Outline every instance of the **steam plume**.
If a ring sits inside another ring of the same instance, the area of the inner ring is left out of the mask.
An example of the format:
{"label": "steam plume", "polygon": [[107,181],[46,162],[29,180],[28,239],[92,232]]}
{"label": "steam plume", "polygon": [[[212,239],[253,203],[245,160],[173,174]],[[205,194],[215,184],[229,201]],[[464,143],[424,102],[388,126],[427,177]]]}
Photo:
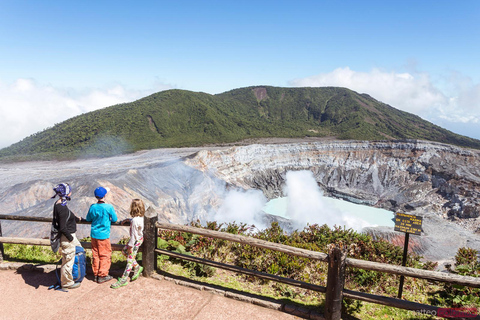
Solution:
{"label": "steam plume", "polygon": [[331,227],[335,225],[360,230],[369,225],[366,221],[355,217],[342,211],[326,202],[322,191],[317,184],[312,172],[306,170],[304,171],[289,171],[286,175],[286,184],[283,192],[287,195],[287,218],[291,219],[295,229],[301,229],[308,224],[326,224]]}

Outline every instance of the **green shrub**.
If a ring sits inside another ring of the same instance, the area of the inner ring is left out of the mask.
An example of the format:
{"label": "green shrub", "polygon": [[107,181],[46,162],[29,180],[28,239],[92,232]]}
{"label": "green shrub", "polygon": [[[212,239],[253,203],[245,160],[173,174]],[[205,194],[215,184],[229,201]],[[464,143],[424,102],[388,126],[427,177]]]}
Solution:
{"label": "green shrub", "polygon": [[[478,307],[480,304],[480,288],[473,288],[466,286],[445,283],[442,290],[433,295],[432,302],[433,303],[446,305],[454,307]],[[478,252],[472,248],[462,247],[464,248],[459,248],[455,257],[455,268],[449,271],[464,276],[480,277],[480,262],[478,259]]]}
{"label": "green shrub", "polygon": [[[183,233],[161,232],[159,234],[160,236],[157,241],[157,247],[161,249],[172,251],[180,254],[194,256],[191,252],[192,248],[195,250],[199,249],[198,244],[202,241],[202,237],[194,234]],[[170,257],[163,254],[161,261],[168,260],[174,263],[182,265],[188,272],[191,276],[210,277],[215,274],[215,269],[209,266],[199,263],[182,259]]]}
{"label": "green shrub", "polygon": [[459,248],[455,257],[455,265],[457,266],[464,265],[468,265],[473,266],[478,265],[478,257],[477,259],[478,252],[475,250],[471,248],[465,247],[461,247],[463,248]]}

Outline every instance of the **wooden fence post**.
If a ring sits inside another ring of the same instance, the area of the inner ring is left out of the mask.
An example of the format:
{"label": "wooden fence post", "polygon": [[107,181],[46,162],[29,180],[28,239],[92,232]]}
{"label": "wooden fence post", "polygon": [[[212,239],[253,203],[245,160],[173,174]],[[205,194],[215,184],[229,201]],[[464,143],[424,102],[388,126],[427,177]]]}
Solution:
{"label": "wooden fence post", "polygon": [[[3,262],[4,252],[3,242],[2,244],[0,241],[0,262]],[[2,237],[1,220],[0,222],[0,237]]]}
{"label": "wooden fence post", "polygon": [[142,261],[144,269],[143,275],[146,277],[150,277],[154,272],[156,272],[155,268],[156,264],[156,254],[154,250],[156,249],[156,236],[157,232],[156,223],[158,221],[158,217],[156,212],[151,206],[145,211],[144,222],[144,238],[142,256]]}
{"label": "wooden fence post", "polygon": [[326,298],[324,314],[326,320],[337,320],[341,319],[342,306],[344,281],[345,277],[346,254],[340,247],[332,245],[329,249],[328,256],[328,272],[327,279]]}

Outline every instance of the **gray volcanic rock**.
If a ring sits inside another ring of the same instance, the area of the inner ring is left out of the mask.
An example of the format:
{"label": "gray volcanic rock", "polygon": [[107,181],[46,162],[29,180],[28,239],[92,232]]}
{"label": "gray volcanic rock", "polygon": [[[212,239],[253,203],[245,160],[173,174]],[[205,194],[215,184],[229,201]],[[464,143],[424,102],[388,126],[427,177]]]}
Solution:
{"label": "gray volcanic rock", "polygon": [[[310,170],[326,195],[393,211],[424,216],[424,233],[416,239],[414,249],[428,258],[439,260],[453,257],[459,247],[467,246],[480,250],[479,220],[480,164],[479,151],[423,141],[366,142],[362,141],[326,141],[297,143],[200,148],[162,149],[103,159],[88,159],[65,162],[33,162],[0,164],[0,214],[6,214],[51,217],[54,200],[50,199],[54,185],[61,182],[71,183],[74,191],[69,207],[78,215],[85,217],[90,205],[95,202],[93,191],[99,184],[111,188],[109,203],[113,204],[121,220],[127,217],[131,198],[142,198],[148,207],[154,207],[161,221],[184,224],[194,220],[204,221],[223,203],[226,192],[233,188],[261,190],[268,199],[282,196],[287,172],[293,170]],[[4,236],[48,237],[49,232],[48,224],[1,221]],[[379,228],[367,231],[377,237],[384,237],[398,243],[398,232]],[[126,236],[128,231],[126,227],[115,227],[111,233],[114,241]],[[79,237],[89,236],[89,226],[79,226]],[[273,216],[264,216],[264,221],[272,221]],[[289,222],[281,220],[282,225],[289,226]]]}
{"label": "gray volcanic rock", "polygon": [[[69,208],[78,216],[85,217],[91,204],[96,202],[92,192],[100,185],[111,188],[106,200],[113,204],[120,220],[129,217],[128,209],[133,198],[142,198],[147,207],[152,207],[158,212],[159,220],[174,223],[183,223],[205,217],[207,210],[218,202],[217,192],[223,192],[225,183],[212,176],[206,175],[202,172],[185,165],[181,160],[184,156],[189,155],[199,149],[156,150],[111,158],[82,160],[67,162],[30,162],[0,165],[0,214],[51,217],[54,201],[51,197],[55,194],[52,189],[57,183],[68,182],[73,188],[72,199],[69,203]],[[47,223],[39,223],[15,221],[1,221],[3,236],[39,237],[44,238],[48,236],[50,228]],[[116,241],[128,234],[128,227],[113,227],[112,232],[112,240]],[[77,233],[80,238],[89,236],[90,228],[86,225],[79,225]]]}
{"label": "gray volcanic rock", "polygon": [[321,188],[328,194],[354,202],[367,204],[393,211],[407,211],[413,214],[430,212],[462,218],[471,217],[473,223],[479,215],[480,204],[478,198],[480,190],[480,155],[478,151],[441,144],[422,141],[381,142],[336,141],[323,143],[304,143],[277,145],[253,145],[214,151],[202,150],[195,157],[187,159],[186,163],[200,170],[213,172],[217,177],[231,184],[243,187],[261,189],[268,198],[275,198],[282,195],[286,172],[292,170],[311,170]]}
{"label": "gray volcanic rock", "polygon": [[[434,261],[452,261],[457,252],[458,248],[465,247],[473,248],[480,251],[480,237],[456,224],[446,221],[440,217],[433,215],[424,215],[422,224],[423,230],[422,235],[410,235],[409,244],[409,251],[416,253]],[[364,228],[363,232],[367,233],[375,239],[384,239],[398,246],[404,247],[405,233],[394,231],[393,228],[384,227]]]}
{"label": "gray volcanic rock", "polygon": [[[323,190],[324,194],[345,199],[352,202],[366,204],[396,212],[403,212],[424,217],[424,234],[419,237],[416,252],[424,255],[428,258],[438,260],[447,257],[452,258],[459,247],[466,246],[480,250],[479,220],[480,164],[480,151],[465,149],[443,144],[421,141],[376,142],[354,141],[330,141],[326,142],[301,143],[278,145],[253,145],[222,150],[202,150],[194,157],[187,159],[186,163],[200,170],[210,171],[216,176],[230,184],[239,186],[246,189],[251,188],[261,189],[268,198],[275,198],[283,195],[282,190],[287,172],[293,170],[308,170],[312,171],[318,184]],[[390,238],[395,237],[396,231],[379,229],[375,234]]]}

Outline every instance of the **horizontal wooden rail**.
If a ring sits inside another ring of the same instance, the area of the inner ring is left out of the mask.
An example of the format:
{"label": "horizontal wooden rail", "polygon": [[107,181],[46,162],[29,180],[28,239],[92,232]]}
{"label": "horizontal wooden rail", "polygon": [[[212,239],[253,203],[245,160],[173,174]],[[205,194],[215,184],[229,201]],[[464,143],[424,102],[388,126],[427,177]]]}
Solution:
{"label": "horizontal wooden rail", "polygon": [[[439,307],[428,305],[418,303],[389,297],[375,295],[362,292],[353,291],[345,289],[343,291],[343,296],[347,298],[388,306],[407,310],[418,311],[420,316],[424,312],[425,314],[429,314],[428,312],[434,311],[436,315],[440,314],[439,309],[448,309],[444,307]],[[469,319],[473,319],[480,320],[480,315],[474,315],[465,313],[465,317]],[[411,318],[415,318],[413,315]]]}
{"label": "horizontal wooden rail", "polygon": [[[40,222],[47,222],[52,223],[53,218],[41,217],[26,216],[10,215],[0,214],[0,220],[17,220],[21,221]],[[120,221],[116,221],[118,222],[112,222],[111,225],[114,226],[122,226]],[[77,222],[77,224],[91,224],[91,222],[88,222],[84,220]]]}
{"label": "horizontal wooden rail", "polygon": [[9,215],[2,215],[4,214],[0,215],[0,220],[17,220],[22,221],[41,222],[52,222],[52,218],[40,217],[25,216]]}
{"label": "horizontal wooden rail", "polygon": [[[0,237],[0,243],[19,244],[27,245],[50,246],[50,239],[28,238],[6,237]],[[112,250],[115,251],[120,251],[123,249],[124,245],[120,244],[111,244]],[[91,243],[89,242],[81,242],[83,248],[87,249],[91,249]]]}
{"label": "horizontal wooden rail", "polygon": [[324,253],[308,250],[270,242],[250,237],[211,230],[173,224],[157,222],[156,227],[163,229],[192,233],[202,235],[208,237],[215,238],[237,242],[238,243],[250,245],[281,252],[301,257],[308,258],[325,262],[327,261],[328,255]]}
{"label": "horizontal wooden rail", "polygon": [[278,276],[266,273],[239,267],[209,260],[192,256],[161,249],[155,249],[155,252],[165,255],[186,260],[203,264],[214,267],[245,274],[255,276],[263,279],[275,281],[306,289],[312,290],[324,293],[326,292],[326,288],[323,286],[316,285],[297,280],[292,279]]}
{"label": "horizontal wooden rail", "polygon": [[48,239],[32,238],[28,238],[8,237],[0,237],[0,243],[19,244],[31,245],[46,246],[50,246],[50,240]]}
{"label": "horizontal wooden rail", "polygon": [[480,288],[480,278],[452,274],[435,271],[425,270],[382,263],[368,261],[348,258],[346,260],[346,265],[350,267],[387,273],[401,275],[428,280],[455,284],[467,286],[476,288]]}

